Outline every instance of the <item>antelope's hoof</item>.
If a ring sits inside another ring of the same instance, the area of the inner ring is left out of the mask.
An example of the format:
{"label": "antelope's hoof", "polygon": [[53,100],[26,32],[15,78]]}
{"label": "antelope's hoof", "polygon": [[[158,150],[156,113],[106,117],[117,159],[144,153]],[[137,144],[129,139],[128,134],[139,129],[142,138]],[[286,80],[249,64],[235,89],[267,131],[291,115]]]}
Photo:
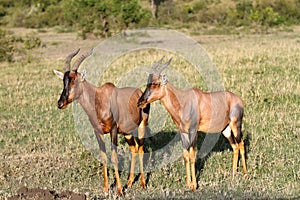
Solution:
{"label": "antelope's hoof", "polygon": [[103,192],[106,194],[108,194],[109,191],[108,186],[104,186],[103,188]]}
{"label": "antelope's hoof", "polygon": [[122,188],[118,188],[117,191],[117,196],[123,196],[123,193]]}
{"label": "antelope's hoof", "polygon": [[244,174],[243,178],[245,179],[249,179],[249,175],[248,174]]}
{"label": "antelope's hoof", "polygon": [[131,188],[131,187],[133,183],[133,181],[132,180],[128,180],[126,184],[127,188]]}
{"label": "antelope's hoof", "polygon": [[146,187],[146,183],[145,180],[141,180],[140,185],[141,183],[141,188],[146,189],[147,185]]}
{"label": "antelope's hoof", "polygon": [[104,192],[108,192],[109,190],[108,186],[104,186],[103,189]]}
{"label": "antelope's hoof", "polygon": [[196,185],[191,185],[191,189],[194,193],[196,190]]}
{"label": "antelope's hoof", "polygon": [[238,171],[236,169],[232,171],[232,175],[234,176],[237,175]]}
{"label": "antelope's hoof", "polygon": [[189,189],[192,189],[192,184],[190,183],[186,183],[186,187]]}

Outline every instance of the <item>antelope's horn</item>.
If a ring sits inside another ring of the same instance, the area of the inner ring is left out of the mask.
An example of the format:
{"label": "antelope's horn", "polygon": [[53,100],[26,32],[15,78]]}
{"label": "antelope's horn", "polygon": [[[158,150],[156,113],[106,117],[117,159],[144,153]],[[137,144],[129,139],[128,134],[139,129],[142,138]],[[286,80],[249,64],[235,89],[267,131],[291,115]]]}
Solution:
{"label": "antelope's horn", "polygon": [[153,64],[151,68],[154,72],[156,69],[161,63],[165,56],[163,56],[160,60]]}
{"label": "antelope's horn", "polygon": [[79,57],[76,61],[73,66],[72,71],[77,71],[80,65],[86,58],[92,54],[93,50],[92,48],[89,52],[87,52]]}
{"label": "antelope's horn", "polygon": [[73,52],[66,57],[65,62],[64,72],[69,71],[70,71],[70,66],[72,58],[77,55],[80,50],[80,47],[79,49]]}
{"label": "antelope's horn", "polygon": [[156,69],[156,75],[160,75],[163,70],[170,64],[173,58],[170,58],[169,61],[168,61],[164,64],[160,66]]}

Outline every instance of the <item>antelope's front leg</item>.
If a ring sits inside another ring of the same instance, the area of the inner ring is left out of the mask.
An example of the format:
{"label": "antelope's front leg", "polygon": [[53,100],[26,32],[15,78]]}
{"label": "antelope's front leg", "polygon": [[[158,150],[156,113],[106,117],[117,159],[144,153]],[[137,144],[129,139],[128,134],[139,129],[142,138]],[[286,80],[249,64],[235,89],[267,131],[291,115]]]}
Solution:
{"label": "antelope's front leg", "polygon": [[125,135],[126,142],[128,143],[131,153],[131,159],[130,172],[127,182],[127,187],[131,187],[133,183],[134,179],[134,173],[136,161],[136,154],[138,151],[138,145],[133,136],[131,135]]}
{"label": "antelope's front leg", "polygon": [[107,165],[107,161],[106,150],[103,134],[94,133],[96,134],[96,136],[100,150],[100,157],[103,163],[103,176],[104,180],[103,191],[106,193],[108,193],[109,185],[108,187],[108,182]]}
{"label": "antelope's front leg", "polygon": [[119,196],[123,196],[122,187],[122,185],[120,179],[118,168],[117,148],[117,129],[115,125],[112,129],[111,134],[111,143],[112,155],[111,160],[114,167],[115,173],[116,182],[117,190],[117,195]]}
{"label": "antelope's front leg", "polygon": [[144,172],[143,168],[144,150],[144,141],[146,130],[146,123],[148,123],[144,120],[143,120],[138,128],[138,137],[139,141],[138,150],[139,159],[140,167],[140,183],[142,188],[146,188],[146,184]]}

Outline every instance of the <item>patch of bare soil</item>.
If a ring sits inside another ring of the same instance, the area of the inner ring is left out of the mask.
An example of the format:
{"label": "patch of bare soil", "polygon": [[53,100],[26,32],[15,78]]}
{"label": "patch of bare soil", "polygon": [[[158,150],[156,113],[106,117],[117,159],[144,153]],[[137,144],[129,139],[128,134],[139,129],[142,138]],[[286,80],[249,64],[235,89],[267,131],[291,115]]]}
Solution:
{"label": "patch of bare soil", "polygon": [[8,198],[8,200],[22,200],[26,199],[27,200],[61,200],[65,199],[72,200],[85,200],[86,198],[87,197],[83,194],[78,194],[71,191],[65,191],[61,193],[57,193],[57,192],[46,189],[34,188],[30,189],[26,187],[21,187],[17,192],[17,194]]}

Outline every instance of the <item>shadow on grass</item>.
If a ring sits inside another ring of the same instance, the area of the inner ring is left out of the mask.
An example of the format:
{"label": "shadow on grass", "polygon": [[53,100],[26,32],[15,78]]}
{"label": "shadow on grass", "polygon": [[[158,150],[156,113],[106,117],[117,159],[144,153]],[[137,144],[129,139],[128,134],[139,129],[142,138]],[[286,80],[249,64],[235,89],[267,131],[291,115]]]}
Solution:
{"label": "shadow on grass", "polygon": [[[228,150],[232,151],[231,147],[228,140],[221,134],[217,133],[219,135],[213,134],[218,138],[216,143],[214,142],[212,147],[211,147],[209,152],[208,152],[203,156],[197,156],[196,165],[196,169],[197,183],[200,178],[202,172],[206,162],[212,154],[212,152],[223,152]],[[154,152],[165,147],[170,141],[174,140],[178,132],[173,131],[171,132],[158,132],[155,136],[148,138],[145,142],[145,153],[149,153],[149,151]],[[247,153],[249,153],[250,149],[251,133],[246,132],[244,139],[245,150],[246,156],[246,162],[247,160]],[[204,133],[198,132],[197,146],[198,154],[200,153],[199,150],[200,150],[207,135]],[[163,162],[161,161],[157,161],[152,158],[145,156],[144,159],[144,165],[147,169],[148,164],[152,165],[156,162]],[[151,171],[146,174],[146,183],[147,185],[151,176]],[[172,154],[171,149],[164,149],[166,150],[165,154]],[[135,179],[136,182],[139,178],[139,175]],[[181,147],[180,151],[182,152],[182,147],[180,142],[180,147]],[[232,163],[232,160],[228,161]],[[181,157],[183,160],[182,154]]]}
{"label": "shadow on grass", "polygon": [[[157,164],[161,164],[162,161],[159,159],[161,159],[163,155],[158,155],[161,154],[156,152],[159,151],[163,149],[166,145],[175,138],[178,133],[176,132],[160,132],[150,137],[146,138],[145,141],[144,148],[145,152],[143,161],[143,165],[145,173],[145,175],[146,187],[148,184],[152,173],[151,169],[155,168],[156,163]],[[172,150],[167,148],[165,148],[163,152],[165,154],[171,155],[172,154]],[[140,173],[135,176],[135,178],[132,184],[136,184],[136,182],[139,182],[140,177]],[[140,165],[138,163],[139,161],[137,157],[137,161],[136,165]],[[126,191],[127,187],[125,184],[124,188]]]}
{"label": "shadow on grass", "polygon": [[[163,148],[167,145],[178,137],[178,132],[171,131],[173,132],[160,132],[153,136],[146,139],[145,142],[145,154],[143,162],[145,171],[145,175],[146,185],[148,185],[152,172],[151,167],[155,167],[156,164],[162,164],[163,160],[159,160],[163,158],[163,157],[159,155],[155,155],[157,151],[163,149],[163,155],[170,155],[173,153],[171,148]],[[196,165],[196,173],[197,183],[200,178],[206,162],[212,154],[214,152],[223,152],[228,150],[233,151],[227,139],[223,135],[218,133],[219,134],[213,134],[217,141],[212,144],[213,145],[207,153],[204,152],[204,156],[197,156]],[[251,137],[251,133],[247,132],[244,138],[245,149],[246,155],[246,161],[247,159],[247,154],[251,150],[249,149]],[[198,132],[197,146],[198,154],[200,153],[199,150],[200,150],[207,134]],[[139,184],[140,174],[136,174],[133,184]],[[182,156],[182,146],[180,141],[180,150],[179,148],[180,155],[179,159],[183,159]],[[124,193],[127,189],[127,186],[124,184]],[[112,187],[116,186],[114,182],[111,186]],[[232,163],[232,160],[227,161]],[[138,164],[138,157],[137,159],[137,166]],[[155,158],[158,157],[158,159]]]}
{"label": "shadow on grass", "polygon": [[[232,151],[232,148],[228,140],[222,135],[224,134],[217,133],[220,134],[220,135],[217,142],[212,149],[208,154],[201,158],[198,158],[196,162],[196,178],[198,183],[198,179],[199,180],[204,168],[206,161],[209,159],[213,152],[221,152],[228,151],[228,150]],[[247,162],[247,155],[250,151],[251,132],[246,132],[246,136],[244,137],[243,137],[245,149],[245,154],[246,164]],[[198,137],[197,145],[197,149],[201,148],[202,145],[204,140],[205,136],[206,133],[200,133]],[[238,170],[239,168],[240,158],[240,154],[239,156],[238,165]],[[231,162],[233,161],[232,159],[227,162]]]}

